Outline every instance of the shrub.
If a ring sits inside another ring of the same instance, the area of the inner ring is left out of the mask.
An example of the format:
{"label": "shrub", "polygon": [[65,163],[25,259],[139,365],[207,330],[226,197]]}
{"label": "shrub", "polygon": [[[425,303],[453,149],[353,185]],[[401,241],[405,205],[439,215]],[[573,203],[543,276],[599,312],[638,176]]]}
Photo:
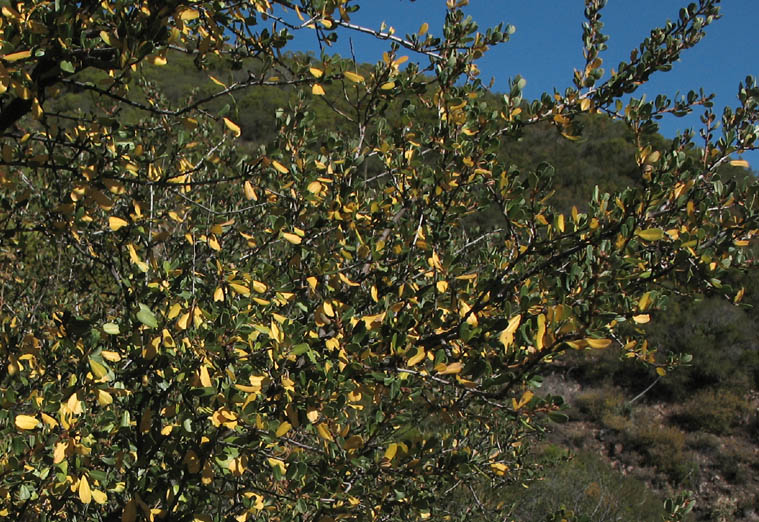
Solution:
{"label": "shrub", "polygon": [[575,402],[580,411],[594,421],[600,421],[609,414],[618,415],[623,411],[626,399],[622,392],[617,388],[606,386],[602,388],[592,388],[577,395]]}
{"label": "shrub", "polygon": [[674,417],[677,423],[689,430],[694,431],[702,430],[719,435],[729,433],[734,428],[746,420],[750,411],[748,402],[734,393],[724,390],[705,390],[694,395],[691,399],[687,400],[680,410]]}
{"label": "shrub", "polygon": [[[555,465],[545,469],[545,478],[528,486],[527,493],[520,483],[498,492],[504,502],[514,502],[515,508],[511,514],[513,519],[529,521],[548,520],[557,513],[563,513],[566,519],[576,521],[591,520],[595,522],[626,520],[658,521],[662,519],[663,501],[640,480],[622,475],[600,457],[590,452],[579,452],[567,461],[556,461]],[[560,516],[554,520],[563,520]]]}
{"label": "shrub", "polygon": [[635,422],[631,422],[624,436],[627,445],[639,452],[642,457],[642,465],[653,466],[658,470],[666,474],[674,482],[681,483],[688,477],[695,474],[696,468],[690,456],[684,452],[686,437],[685,433],[676,427],[663,425],[651,419],[642,419],[639,411]]}

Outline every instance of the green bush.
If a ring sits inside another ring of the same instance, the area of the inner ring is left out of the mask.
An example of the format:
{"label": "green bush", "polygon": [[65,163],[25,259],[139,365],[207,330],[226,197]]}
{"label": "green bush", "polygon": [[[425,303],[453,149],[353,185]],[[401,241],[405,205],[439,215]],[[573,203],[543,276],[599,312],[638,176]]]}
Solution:
{"label": "green bush", "polygon": [[746,419],[750,411],[748,402],[740,396],[729,391],[721,390],[705,390],[694,395],[691,399],[687,400],[678,413],[674,416],[674,420],[686,429],[693,431],[705,431],[719,435],[729,433]]}
{"label": "green bush", "polygon": [[[555,460],[554,465],[546,468],[545,478],[529,485],[527,490],[520,484],[515,484],[497,492],[503,501],[514,505],[510,519],[526,521],[551,520],[562,520],[562,517],[550,518],[561,512],[565,519],[576,521],[590,521],[597,522],[626,520],[661,521],[663,513],[663,501],[640,480],[622,475],[596,454],[589,452],[580,452],[566,460]],[[550,447],[544,451],[555,457],[556,449]]]}
{"label": "green bush", "polygon": [[593,421],[601,421],[606,415],[619,415],[623,411],[626,399],[621,390],[610,386],[605,386],[602,388],[595,388],[589,389],[581,393],[576,397],[575,402],[580,412],[586,415]]}
{"label": "green bush", "polygon": [[689,455],[685,451],[686,434],[676,427],[663,425],[652,419],[641,420],[640,411],[635,422],[631,422],[624,435],[626,445],[637,451],[642,457],[642,464],[646,466],[652,466],[661,472],[666,474],[669,479],[679,484],[684,482],[689,476],[694,475],[697,469]]}

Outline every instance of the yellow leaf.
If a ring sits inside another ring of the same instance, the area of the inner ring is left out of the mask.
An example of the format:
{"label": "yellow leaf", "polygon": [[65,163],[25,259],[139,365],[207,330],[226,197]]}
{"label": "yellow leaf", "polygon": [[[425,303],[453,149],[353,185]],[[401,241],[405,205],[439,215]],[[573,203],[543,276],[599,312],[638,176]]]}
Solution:
{"label": "yellow leaf", "polygon": [[392,62],[392,65],[397,68],[398,67],[407,61],[410,58],[407,56],[401,56]]}
{"label": "yellow leaf", "polygon": [[312,87],[312,94],[316,96],[324,96],[325,92],[323,88],[320,84],[314,84]]}
{"label": "yellow leaf", "polygon": [[188,8],[181,11],[179,15],[180,20],[185,21],[189,21],[197,18],[201,15],[199,13],[196,9]]}
{"label": "yellow leaf", "polygon": [[215,251],[221,251],[221,246],[216,236],[215,235],[211,235],[208,239],[208,243],[209,247]]}
{"label": "yellow leaf", "polygon": [[213,76],[211,75],[209,75],[209,79],[214,83],[219,86],[226,88],[227,86],[222,82]]}
{"label": "yellow leaf", "polygon": [[390,461],[394,458],[397,453],[398,445],[397,443],[391,443],[386,449],[385,453],[384,454],[384,458]]}
{"label": "yellow leaf", "polygon": [[182,309],[181,305],[178,303],[174,303],[170,308],[168,314],[167,319],[171,320],[177,317],[181,311]]}
{"label": "yellow leaf", "polygon": [[604,349],[611,345],[612,341],[610,339],[606,339],[586,338],[585,341],[590,348],[597,349]]}
{"label": "yellow leaf", "polygon": [[591,103],[590,99],[588,98],[584,98],[581,100],[580,107],[582,112],[587,111],[590,109]]}
{"label": "yellow leaf", "polygon": [[309,67],[309,71],[315,78],[319,78],[323,76],[323,70],[320,69],[315,67],[311,67],[310,69]]}
{"label": "yellow leaf", "polygon": [[276,170],[282,174],[286,174],[289,172],[288,170],[283,164],[276,160],[272,160],[272,165]]}
{"label": "yellow leaf", "polygon": [[636,233],[639,237],[647,241],[656,241],[662,239],[664,236],[664,230],[657,228],[650,228],[652,229],[638,230]]}
{"label": "yellow leaf", "polygon": [[84,504],[88,504],[92,501],[92,496],[89,484],[86,477],[82,476],[79,482],[78,493],[80,499]]}
{"label": "yellow leaf", "polygon": [[106,493],[96,489],[93,489],[91,492],[92,499],[98,504],[105,504],[107,501],[107,497]]}
{"label": "yellow leaf", "polygon": [[116,352],[111,351],[107,351],[103,350],[105,351],[101,351],[101,357],[106,360],[110,362],[119,362],[121,359],[121,355]]}
{"label": "yellow leaf", "polygon": [[534,395],[531,391],[527,390],[518,402],[514,399],[512,399],[512,403],[513,409],[517,410],[521,408],[530,402]]}
{"label": "yellow leaf", "polygon": [[208,371],[208,367],[205,364],[201,366],[199,374],[199,379],[202,386],[207,388],[212,386],[212,382]]}
{"label": "yellow leaf", "polygon": [[58,427],[58,422],[52,417],[44,413],[41,413],[42,421],[47,425],[52,428],[54,428]]}
{"label": "yellow leaf", "polygon": [[247,296],[251,295],[250,294],[250,289],[246,286],[236,283],[229,283],[230,288],[236,293],[240,295]]}
{"label": "yellow leaf", "polygon": [[66,403],[67,408],[73,413],[78,415],[82,413],[81,401],[78,399],[77,392],[74,392],[68,399]]}
{"label": "yellow leaf", "polygon": [[283,232],[282,235],[287,241],[295,245],[299,245],[302,241],[301,237],[295,234],[291,233]]}
{"label": "yellow leaf", "polygon": [[243,189],[245,197],[248,200],[257,200],[257,197],[254,189],[250,181],[245,181],[244,184]]}
{"label": "yellow leaf", "polygon": [[318,194],[322,191],[323,187],[323,186],[320,182],[316,181],[312,181],[307,187],[308,192],[312,193],[313,194]]}
{"label": "yellow leaf", "polygon": [[659,376],[666,376],[667,373],[665,369],[661,367],[657,367],[659,368],[656,368],[656,371]]}
{"label": "yellow leaf", "polygon": [[55,446],[53,454],[54,458],[53,463],[57,464],[61,462],[65,459],[66,450],[70,447],[68,442],[57,442]]}
{"label": "yellow leaf", "polygon": [[131,262],[137,266],[139,270],[143,272],[147,272],[148,268],[147,263],[143,262],[140,258],[135,249],[134,245],[130,243],[127,246],[127,250],[128,250]]}
{"label": "yellow leaf", "polygon": [[382,84],[380,87],[381,90],[390,90],[394,88],[396,84],[395,83],[394,81],[390,81]]}
{"label": "yellow leaf", "polygon": [[36,428],[39,423],[38,419],[34,416],[24,415],[23,414],[15,416],[15,424],[19,429],[26,430],[32,430]]}
{"label": "yellow leaf", "polygon": [[343,74],[346,79],[354,83],[360,83],[364,82],[364,77],[356,73],[351,72],[346,70]]}
{"label": "yellow leaf", "polygon": [[317,425],[317,431],[320,437],[325,440],[333,442],[335,440],[334,439],[328,428],[325,423],[321,423]]}
{"label": "yellow leaf", "polygon": [[267,459],[269,464],[272,468],[279,468],[282,474],[286,473],[286,467],[285,463],[281,459],[273,458],[269,458]]}
{"label": "yellow leaf", "polygon": [[441,293],[445,293],[448,289],[448,285],[447,281],[446,281],[441,280],[436,283],[436,287],[437,291]]}
{"label": "yellow leaf", "polygon": [[182,330],[186,330],[188,327],[190,318],[190,314],[191,313],[187,312],[181,316],[177,322],[177,326]]}
{"label": "yellow leaf", "polygon": [[419,31],[418,32],[419,35],[422,36],[428,32],[429,27],[428,23],[424,22],[420,27]]}
{"label": "yellow leaf", "polygon": [[345,440],[343,447],[344,449],[348,450],[360,448],[364,442],[362,437],[358,435],[354,435]]}
{"label": "yellow leaf", "polygon": [[496,474],[500,476],[504,476],[509,469],[510,468],[506,465],[502,463],[496,463],[498,462],[494,463],[491,463],[490,467]]}
{"label": "yellow leaf", "polygon": [[562,234],[565,230],[565,219],[563,214],[559,214],[558,218],[557,219],[557,227]]}
{"label": "yellow leaf", "polygon": [[112,231],[116,231],[128,225],[127,221],[121,218],[114,216],[109,216],[109,226]]}
{"label": "yellow leaf", "polygon": [[309,421],[313,424],[314,423],[318,420],[319,416],[319,411],[315,409],[312,409],[308,411],[306,416]]}
{"label": "yellow leaf", "polygon": [[407,366],[412,367],[419,363],[425,358],[426,354],[424,348],[418,347],[415,355],[410,358],[407,362]]}
{"label": "yellow leaf", "polygon": [[224,116],[223,121],[226,127],[238,138],[241,134],[241,130],[239,126]]}
{"label": "yellow leaf", "polygon": [[537,319],[538,329],[535,342],[538,352],[544,348],[544,338],[546,330],[546,318],[545,314],[539,314]]}
{"label": "yellow leaf", "polygon": [[513,342],[515,333],[521,321],[521,313],[511,318],[506,328],[500,333],[499,337],[499,341],[508,349]]}
{"label": "yellow leaf", "polygon": [[292,427],[292,426],[289,422],[285,421],[279,425],[279,426],[275,433],[276,437],[281,437],[287,433]]}
{"label": "yellow leaf", "polygon": [[97,400],[99,405],[104,406],[109,405],[113,403],[113,398],[109,392],[102,390],[97,390]]}
{"label": "yellow leaf", "polygon": [[649,322],[650,320],[650,315],[648,314],[638,314],[640,315],[636,315],[632,318],[635,323],[640,324],[644,324]]}
{"label": "yellow leaf", "polygon": [[148,57],[148,61],[152,64],[158,66],[162,66],[167,64],[167,60],[165,56],[153,55],[155,56]]}
{"label": "yellow leaf", "polygon": [[345,275],[341,272],[339,275],[340,280],[344,282],[347,286],[352,287],[360,286],[360,284],[352,281]]}
{"label": "yellow leaf", "polygon": [[1,57],[4,60],[8,62],[13,62],[24,59],[28,58],[32,55],[30,50],[26,50],[8,54]]}
{"label": "yellow leaf", "polygon": [[223,302],[224,300],[224,295],[223,288],[221,287],[217,287],[214,292],[213,298],[214,302]]}
{"label": "yellow leaf", "polygon": [[731,166],[747,168],[751,167],[750,166],[749,162],[741,159],[742,160],[731,160],[730,163]]}
{"label": "yellow leaf", "polygon": [[254,291],[258,293],[263,293],[267,291],[268,287],[267,285],[259,281],[255,280],[251,281],[251,285]]}
{"label": "yellow leaf", "polygon": [[439,375],[457,374],[461,372],[463,366],[461,362],[455,362],[450,364],[446,365],[445,369],[439,372]]}
{"label": "yellow leaf", "polygon": [[648,307],[650,303],[650,292],[646,292],[640,299],[638,303],[638,309],[641,311],[645,311]]}

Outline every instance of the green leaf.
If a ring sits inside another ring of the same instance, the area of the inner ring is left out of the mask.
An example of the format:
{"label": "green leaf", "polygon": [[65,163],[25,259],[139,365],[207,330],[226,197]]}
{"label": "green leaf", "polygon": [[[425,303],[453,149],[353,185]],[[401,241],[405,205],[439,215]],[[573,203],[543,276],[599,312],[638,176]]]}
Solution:
{"label": "green leaf", "polygon": [[59,63],[59,65],[60,69],[65,72],[73,74],[74,72],[75,74],[75,69],[71,62],[64,60]]}
{"label": "green leaf", "polygon": [[656,241],[661,240],[664,236],[664,230],[657,228],[649,228],[651,229],[640,230],[636,232],[639,237],[647,241]]}
{"label": "green leaf", "polygon": [[121,332],[120,331],[119,325],[115,323],[109,322],[110,323],[105,323],[102,328],[105,333],[111,335],[117,335]]}
{"label": "green leaf", "polygon": [[142,323],[147,326],[151,328],[157,328],[158,324],[157,320],[153,312],[145,305],[140,303],[139,305],[140,309],[137,314],[137,319]]}

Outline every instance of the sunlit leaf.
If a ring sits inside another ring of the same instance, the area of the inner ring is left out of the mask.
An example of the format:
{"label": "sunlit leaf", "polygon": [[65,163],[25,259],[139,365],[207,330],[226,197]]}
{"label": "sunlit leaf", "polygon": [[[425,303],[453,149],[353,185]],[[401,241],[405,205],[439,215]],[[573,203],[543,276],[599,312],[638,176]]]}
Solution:
{"label": "sunlit leaf", "polygon": [[514,340],[514,335],[521,322],[521,314],[517,314],[517,315],[511,318],[507,326],[499,335],[499,340],[503,345],[507,350]]}
{"label": "sunlit leaf", "polygon": [[78,496],[82,503],[87,504],[91,503],[92,497],[91,490],[86,476],[82,476],[80,479],[78,489]]}
{"label": "sunlit leaf", "polygon": [[303,239],[299,236],[295,234],[286,232],[282,232],[282,237],[292,244],[297,245],[301,244],[302,240]]}
{"label": "sunlit leaf", "polygon": [[346,70],[343,74],[346,79],[354,83],[360,83],[364,82],[364,77],[356,73],[351,72]]}
{"label": "sunlit leaf", "polygon": [[750,168],[750,165],[748,161],[744,160],[740,159],[742,160],[731,160],[730,163],[731,166],[746,168]]}
{"label": "sunlit leaf", "polygon": [[639,314],[633,316],[633,321],[638,324],[644,324],[649,322],[650,320],[650,315],[648,314]]}
{"label": "sunlit leaf", "polygon": [[15,417],[15,424],[17,428],[24,430],[33,430],[39,425],[39,421],[36,417],[28,415],[20,414]]}
{"label": "sunlit leaf", "polygon": [[223,121],[226,127],[238,138],[241,134],[241,130],[239,126],[237,124],[225,117],[224,116]]}
{"label": "sunlit leaf", "polygon": [[276,170],[282,174],[286,174],[289,172],[287,168],[283,164],[276,160],[272,160],[272,165]]}
{"label": "sunlit leaf", "polygon": [[412,367],[416,365],[424,359],[426,355],[426,353],[424,349],[419,346],[416,350],[416,354],[409,358],[407,362],[407,366]]}
{"label": "sunlit leaf", "polygon": [[586,338],[585,341],[590,348],[597,349],[604,349],[611,345],[612,341],[608,339]]}
{"label": "sunlit leaf", "polygon": [[280,424],[275,433],[276,437],[281,437],[287,433],[292,427],[292,426],[289,422],[285,421]]}
{"label": "sunlit leaf", "polygon": [[317,432],[322,439],[332,442],[334,439],[327,426],[324,422],[317,425]]}
{"label": "sunlit leaf", "polygon": [[114,216],[109,216],[109,225],[111,230],[116,231],[128,225],[127,221],[121,218]]}

